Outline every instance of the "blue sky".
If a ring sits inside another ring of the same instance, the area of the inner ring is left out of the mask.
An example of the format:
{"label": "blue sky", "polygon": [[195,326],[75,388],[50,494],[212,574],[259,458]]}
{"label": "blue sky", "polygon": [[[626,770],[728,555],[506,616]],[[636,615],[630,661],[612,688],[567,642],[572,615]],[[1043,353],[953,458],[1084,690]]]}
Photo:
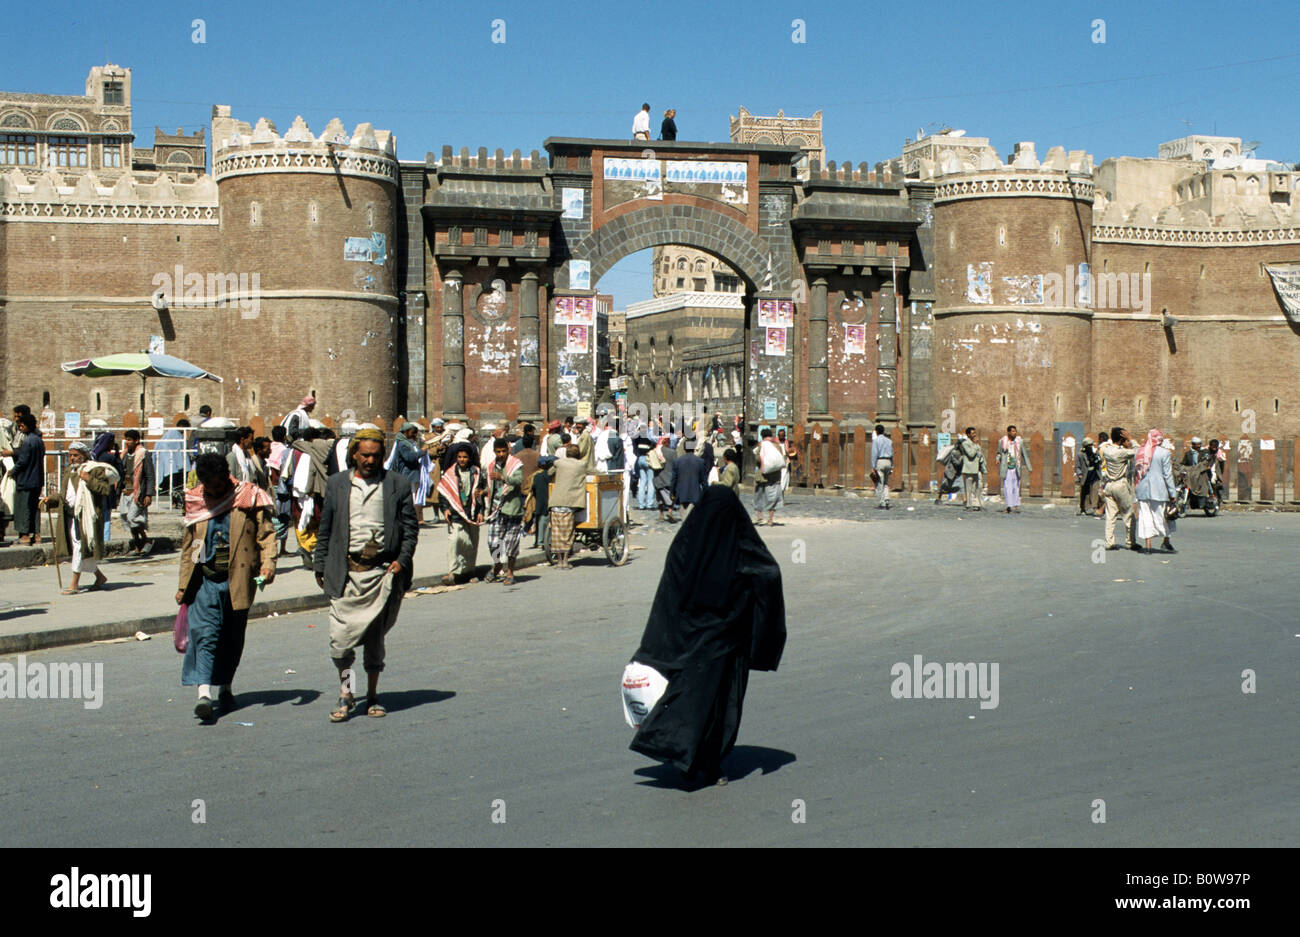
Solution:
{"label": "blue sky", "polygon": [[[898,153],[905,138],[946,125],[988,138],[1004,158],[1019,140],[1090,151],[1097,160],[1119,155],[1154,156],[1157,143],[1191,133],[1216,133],[1261,141],[1260,157],[1300,163],[1300,123],[1294,115],[1300,65],[1295,3],[1265,0],[1240,7],[1221,3],[1015,2],[993,4],[717,3],[594,4],[370,2],[171,2],[112,7],[81,2],[28,6],[7,21],[12,32],[0,65],[0,89],[47,93],[81,93],[88,67],[109,61],[132,68],[137,145],[150,145],[154,124],[168,131],[206,127],[213,103],[231,104],[239,119],[271,118],[283,132],[299,113],[317,134],[336,115],[350,128],[362,120],[396,133],[399,158],[418,159],[444,145],[540,151],[547,136],[628,137],[634,112],[647,100],[655,117],[675,106],[681,139],[725,140],[737,105],[759,114],[823,112],[828,160],[876,163]],[[612,269],[598,286],[614,291],[617,306],[649,296],[648,262],[636,257]],[[205,20],[205,43],[191,41],[195,18]],[[504,20],[505,43],[492,43],[494,20]],[[804,21],[805,43],[791,42],[795,19]],[[1097,19],[1105,20],[1105,43],[1092,42]]]}

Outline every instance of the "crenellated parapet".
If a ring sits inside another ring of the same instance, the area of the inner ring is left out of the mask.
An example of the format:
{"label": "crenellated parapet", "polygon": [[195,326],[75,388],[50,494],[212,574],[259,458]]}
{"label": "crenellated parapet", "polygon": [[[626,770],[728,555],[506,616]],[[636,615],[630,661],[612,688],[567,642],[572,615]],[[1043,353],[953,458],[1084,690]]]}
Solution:
{"label": "crenellated parapet", "polygon": [[895,167],[889,163],[877,162],[873,168],[869,168],[867,163],[861,161],[855,169],[850,160],[839,164],[832,160],[824,165],[815,159],[810,162],[807,178],[811,180],[848,182],[883,183],[902,182],[901,175],[895,173]]}
{"label": "crenellated parapet", "polygon": [[965,199],[1038,197],[1068,199],[1090,203],[1094,200],[1093,160],[1090,154],[1080,150],[1067,152],[1062,146],[1053,147],[1041,161],[1037,158],[1033,142],[1017,143],[1009,163],[1003,163],[994,156],[991,146],[981,149],[977,169],[971,161],[962,162],[952,158],[937,168],[922,160],[918,178],[933,180],[935,186],[934,203],[939,204]]}
{"label": "crenellated parapet", "polygon": [[296,117],[291,128],[281,137],[271,121],[263,117],[253,126],[229,118],[229,107],[219,106],[213,116],[213,174],[217,181],[236,176],[295,173],[341,175],[380,180],[397,185],[399,173],[393,134],[385,130],[375,130],[370,123],[360,123],[349,135],[339,118],[332,119],[319,137],[314,136],[302,116]]}
{"label": "crenellated parapet", "polygon": [[166,173],[118,173],[110,184],[103,184],[94,171],[83,171],[74,176],[66,176],[55,170],[33,171],[13,167],[0,175],[0,220],[75,223],[100,223],[123,222],[137,224],[215,225],[219,223],[217,187],[211,176],[201,175],[192,183],[175,182]]}
{"label": "crenellated parapet", "polygon": [[964,174],[955,178],[945,177],[936,182],[934,202],[938,204],[964,199],[1010,197],[1037,197],[1071,199],[1090,203],[1094,195],[1094,185],[1090,179],[1071,178],[1055,172],[1027,172],[1014,170],[991,173]]}
{"label": "crenellated parapet", "polygon": [[449,145],[444,145],[441,150],[441,158],[436,161],[432,153],[427,154],[426,165],[444,170],[478,170],[486,172],[501,173],[524,171],[545,171],[548,167],[547,161],[541,158],[538,150],[532,150],[530,156],[522,157],[520,149],[514,149],[510,157],[506,157],[504,150],[499,148],[490,156],[487,147],[479,147],[472,156],[469,147],[462,147],[458,153]]}

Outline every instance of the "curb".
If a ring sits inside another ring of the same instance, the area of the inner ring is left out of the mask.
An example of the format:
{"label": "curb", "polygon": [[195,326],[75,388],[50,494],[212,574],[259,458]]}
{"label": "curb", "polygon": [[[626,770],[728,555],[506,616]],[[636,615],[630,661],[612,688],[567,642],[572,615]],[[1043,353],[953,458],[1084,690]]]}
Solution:
{"label": "curb", "polygon": [[[37,546],[9,546],[0,551],[0,571],[46,567],[53,564],[53,548],[49,546],[47,542]],[[167,535],[159,535],[150,539],[154,545],[149,555],[162,555],[175,552],[179,549],[180,538]],[[106,557],[130,556],[128,541],[115,540],[106,545]],[[61,555],[61,563],[67,563],[69,558]]]}
{"label": "curb", "polygon": [[[138,631],[152,635],[172,632],[176,616],[173,612],[169,614],[18,634],[0,636],[0,656],[70,645],[84,644],[134,636]],[[329,607],[330,600],[322,593],[310,595],[288,597],[255,603],[250,612],[250,622],[277,613],[281,614]],[[516,563],[516,571],[545,563],[544,554],[539,550],[520,553]],[[444,573],[414,578],[407,591],[439,584]],[[490,569],[489,564],[478,564],[475,571]]]}

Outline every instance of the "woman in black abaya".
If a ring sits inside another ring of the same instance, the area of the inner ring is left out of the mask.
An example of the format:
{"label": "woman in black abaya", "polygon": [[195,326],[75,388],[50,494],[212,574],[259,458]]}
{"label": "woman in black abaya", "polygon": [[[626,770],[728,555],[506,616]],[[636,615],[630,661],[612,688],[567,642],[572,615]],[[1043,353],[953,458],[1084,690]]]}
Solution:
{"label": "woman in black abaya", "polygon": [[632,660],[656,668],[669,682],[664,694],[643,721],[629,748],[667,762],[682,770],[689,784],[726,783],[720,766],[736,742],[749,669],[776,671],[786,640],[784,605],[780,568],[761,539],[740,500],[728,487],[711,485],[673,540],[641,643]]}

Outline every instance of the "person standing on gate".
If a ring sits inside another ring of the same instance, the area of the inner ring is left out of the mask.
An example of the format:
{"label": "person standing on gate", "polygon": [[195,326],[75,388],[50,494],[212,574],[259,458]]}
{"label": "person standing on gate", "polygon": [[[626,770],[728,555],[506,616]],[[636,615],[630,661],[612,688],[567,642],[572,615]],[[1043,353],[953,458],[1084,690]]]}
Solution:
{"label": "person standing on gate", "polygon": [[633,126],[633,139],[649,141],[650,137],[650,104],[644,103],[641,110],[635,115]]}
{"label": "person standing on gate", "polygon": [[999,442],[997,459],[1005,502],[1005,512],[1010,513],[1020,513],[1020,485],[1031,467],[1027,453],[1015,425],[1009,425],[1005,436]]}
{"label": "person standing on gate", "polygon": [[665,115],[661,127],[661,134],[660,139],[664,141],[675,141],[677,138],[677,129],[674,118],[675,118],[676,110],[671,108],[665,111]]}
{"label": "person standing on gate", "polygon": [[872,442],[870,463],[877,476],[876,494],[877,498],[877,509],[889,509],[889,482],[893,464],[893,451],[892,440],[885,432],[883,424],[876,424]]}

